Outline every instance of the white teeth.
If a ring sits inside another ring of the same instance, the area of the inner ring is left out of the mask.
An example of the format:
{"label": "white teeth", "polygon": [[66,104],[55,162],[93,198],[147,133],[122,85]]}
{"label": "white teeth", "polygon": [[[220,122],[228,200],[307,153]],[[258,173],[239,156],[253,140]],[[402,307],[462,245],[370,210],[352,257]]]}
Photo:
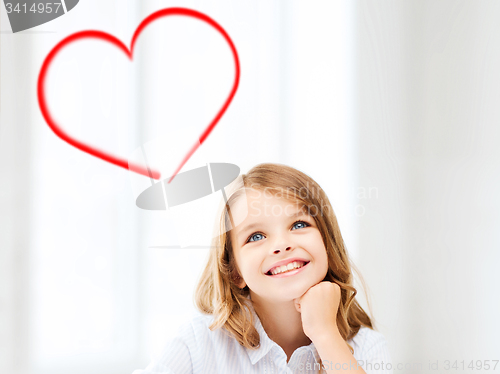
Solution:
{"label": "white teeth", "polygon": [[287,265],[283,265],[275,268],[271,270],[271,273],[274,275],[290,271],[300,267],[304,266],[305,263],[300,261],[295,261],[290,263]]}

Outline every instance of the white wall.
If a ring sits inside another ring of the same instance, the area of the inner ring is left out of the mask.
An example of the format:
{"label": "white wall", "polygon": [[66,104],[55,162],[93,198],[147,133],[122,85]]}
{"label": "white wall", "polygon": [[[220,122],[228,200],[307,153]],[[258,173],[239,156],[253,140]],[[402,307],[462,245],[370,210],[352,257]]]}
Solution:
{"label": "white wall", "polygon": [[[363,200],[367,213],[360,220],[360,259],[362,270],[373,293],[376,317],[380,328],[387,336],[395,362],[424,362],[439,360],[441,371],[445,360],[493,360],[498,352],[498,341],[500,302],[497,289],[500,279],[497,267],[500,262],[498,226],[500,200],[497,192],[500,188],[500,152],[498,146],[500,138],[498,100],[500,96],[500,45],[498,20],[500,9],[498,2],[437,1],[357,1],[356,6],[356,105],[360,186],[374,186],[379,194]],[[427,371],[423,370],[405,370],[408,374]],[[458,372],[472,372],[467,368]]]}

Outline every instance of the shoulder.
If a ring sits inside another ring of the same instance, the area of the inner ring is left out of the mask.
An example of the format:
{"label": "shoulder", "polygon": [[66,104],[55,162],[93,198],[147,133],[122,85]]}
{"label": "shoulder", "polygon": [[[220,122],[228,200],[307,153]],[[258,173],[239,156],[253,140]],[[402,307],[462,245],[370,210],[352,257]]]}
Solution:
{"label": "shoulder", "polygon": [[382,362],[380,361],[390,362],[391,360],[388,347],[387,342],[383,334],[368,327],[362,326],[356,335],[347,342],[354,348],[354,357],[359,361]]}
{"label": "shoulder", "polygon": [[[216,365],[214,359],[221,350],[223,350],[232,343],[230,338],[219,328],[213,331],[209,327],[213,321],[213,316],[203,314],[199,312],[193,312],[186,321],[180,324],[176,330],[174,337],[168,341],[161,351],[156,352],[152,356],[152,361],[145,370],[138,370],[132,374],[167,373],[198,373],[203,371],[207,366]],[[208,372],[218,372],[215,369]]]}
{"label": "shoulder", "polygon": [[225,349],[234,345],[238,342],[232,337],[228,331],[221,327],[211,330],[210,327],[214,320],[214,316],[201,313],[197,311],[191,314],[187,321],[180,325],[176,332],[174,340],[178,343],[184,344],[191,354],[193,356],[210,354]]}
{"label": "shoulder", "polygon": [[176,334],[176,339],[181,340],[190,347],[194,348],[197,346],[202,346],[208,344],[217,344],[217,342],[221,340],[221,329],[210,330],[210,326],[213,321],[213,316],[204,314],[200,312],[193,312],[187,320],[178,327]]}

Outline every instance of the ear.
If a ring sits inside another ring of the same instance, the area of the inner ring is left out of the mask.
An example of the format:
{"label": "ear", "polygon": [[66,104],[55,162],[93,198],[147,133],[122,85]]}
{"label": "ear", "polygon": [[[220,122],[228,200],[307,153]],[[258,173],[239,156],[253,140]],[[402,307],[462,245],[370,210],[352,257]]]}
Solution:
{"label": "ear", "polygon": [[246,286],[246,282],[241,278],[239,274],[235,273],[235,276],[234,274],[233,279],[236,285],[241,289],[242,289]]}

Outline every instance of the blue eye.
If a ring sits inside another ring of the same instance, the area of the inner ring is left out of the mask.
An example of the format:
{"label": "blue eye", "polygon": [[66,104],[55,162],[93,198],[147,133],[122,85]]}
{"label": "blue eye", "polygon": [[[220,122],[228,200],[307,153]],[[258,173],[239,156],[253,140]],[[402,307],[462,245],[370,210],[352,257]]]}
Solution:
{"label": "blue eye", "polygon": [[294,223],[292,227],[297,227],[298,224],[300,226],[297,228],[302,228],[310,226],[309,224],[303,221],[298,221]]}
{"label": "blue eye", "polygon": [[253,238],[257,236],[257,237],[259,236],[263,238],[264,236],[260,233],[256,233],[254,234],[253,234],[249,237],[248,242],[261,240],[262,239],[252,240],[252,238]]}
{"label": "blue eye", "polygon": [[[259,232],[252,234],[247,240],[246,242],[253,242],[262,240],[265,236],[261,233],[257,233]],[[292,226],[292,231],[295,227],[295,229],[299,229],[311,226],[310,224],[304,221],[296,221]]]}

